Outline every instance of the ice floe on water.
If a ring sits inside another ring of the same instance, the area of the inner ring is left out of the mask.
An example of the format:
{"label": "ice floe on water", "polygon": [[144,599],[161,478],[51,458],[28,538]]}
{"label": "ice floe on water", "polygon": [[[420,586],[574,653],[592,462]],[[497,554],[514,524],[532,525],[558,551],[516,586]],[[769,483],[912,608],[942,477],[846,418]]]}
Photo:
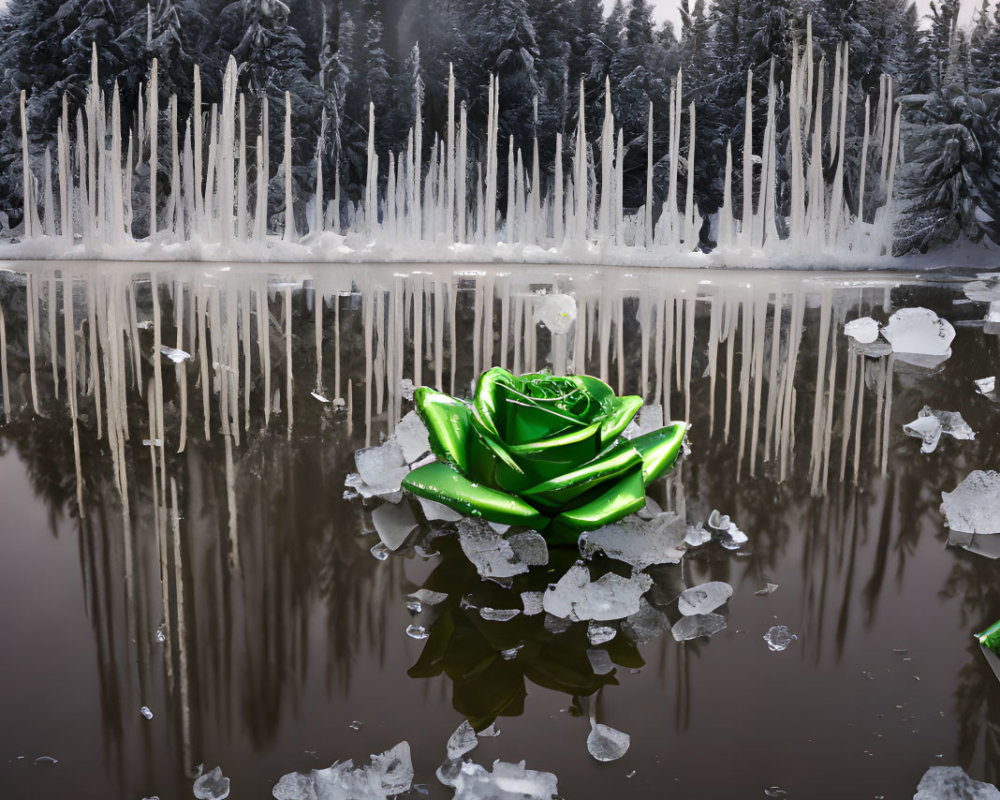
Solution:
{"label": "ice floe on water", "polygon": [[960,767],[935,766],[928,769],[922,777],[912,800],[1000,800],[1000,791],[992,784],[974,780]]}
{"label": "ice floe on water", "polygon": [[1000,473],[992,470],[988,471],[977,470],[972,472],[951,492],[942,492],[942,503],[940,508],[945,517],[947,526],[953,531],[977,534],[1000,534]]}
{"label": "ice floe on water", "polygon": [[574,621],[593,620],[618,620],[633,614],[639,610],[641,597],[652,585],[652,578],[644,573],[638,573],[627,579],[614,573],[607,573],[592,583],[588,567],[579,564],[573,566],[556,584],[550,585],[544,596],[543,604],[545,611],[554,616]]}
{"label": "ice floe on water", "polygon": [[402,449],[398,443],[390,439],[381,445],[360,450],[355,453],[355,461],[358,472],[348,476],[345,482],[348,487],[357,489],[363,497],[381,496],[391,502],[399,502],[402,498],[401,483],[409,471]]}
{"label": "ice floe on water", "polygon": [[354,767],[353,761],[338,762],[325,769],[289,773],[281,777],[271,791],[275,800],[383,800],[410,791],[414,775],[409,744],[404,741],[380,755],[373,755],[369,766]]}
{"label": "ice floe on water", "polygon": [[864,344],[873,343],[878,338],[880,330],[878,322],[870,317],[863,317],[847,322],[844,327],[844,334],[858,342]]}
{"label": "ice floe on water", "polygon": [[395,552],[404,546],[418,526],[418,521],[409,504],[404,502],[399,504],[385,503],[381,505],[372,512],[372,522],[381,541],[389,551]]}
{"label": "ice floe on water", "polygon": [[670,621],[666,614],[649,603],[646,599],[642,597],[637,611],[621,622],[622,630],[635,644],[642,644],[652,641],[662,635],[670,626]]}
{"label": "ice floe on water", "polygon": [[590,558],[595,552],[600,551],[611,557],[629,564],[639,571],[654,564],[678,563],[684,554],[687,525],[683,518],[672,512],[662,512],[647,521],[634,515],[613,524],[582,534],[578,542],[582,555]]}
{"label": "ice floe on water", "polygon": [[955,336],[955,328],[948,322],[929,309],[917,307],[900,309],[891,316],[888,323],[882,330],[882,336],[891,343],[893,351],[903,360],[907,360],[922,366],[932,366],[951,356],[951,344]]}
{"label": "ice floe on water", "polygon": [[734,592],[731,585],[725,582],[713,581],[689,588],[682,592],[678,601],[678,609],[683,616],[691,616],[711,613],[727,602]]}
{"label": "ice floe on water", "polygon": [[769,649],[773,652],[780,652],[785,650],[792,642],[798,638],[796,634],[792,633],[788,627],[784,625],[776,625],[771,627],[763,637]]}
{"label": "ice floe on water", "polygon": [[975,439],[975,433],[959,412],[935,410],[925,405],[918,414],[917,419],[902,426],[905,435],[922,440],[921,452],[926,454],[934,452],[942,435],[947,435],[959,440],[971,440]]}
{"label": "ice floe on water", "polygon": [[458,524],[460,547],[483,578],[508,578],[528,572],[531,566],[545,566],[548,562],[548,549],[544,538],[534,530],[504,538],[486,523],[477,519],[462,519]]}
{"label": "ice floe on water", "polygon": [[738,549],[748,541],[748,536],[726,515],[721,514],[718,510],[713,510],[708,519],[707,523],[709,527],[719,532],[718,541],[724,548],[732,550]]}
{"label": "ice floe on water", "polygon": [[614,761],[624,756],[630,746],[630,736],[626,733],[595,721],[591,719],[591,730],[587,739],[587,749],[591,756],[597,760],[603,762]]}
{"label": "ice floe on water", "polygon": [[709,613],[687,616],[682,616],[671,628],[672,637],[678,642],[682,642],[704,637],[708,638],[726,629],[727,625],[725,617],[719,614]]}
{"label": "ice floe on water", "polygon": [[464,762],[450,773],[439,770],[438,779],[448,778],[441,781],[455,789],[454,800],[549,800],[557,796],[557,779],[554,774],[526,769],[524,760],[516,764],[496,760],[491,771],[471,761]]}
{"label": "ice floe on water", "polygon": [[468,721],[464,720],[450,737],[446,745],[448,758],[452,760],[458,759],[477,747],[479,742],[474,729]]}
{"label": "ice floe on water", "polygon": [[223,775],[221,768],[217,766],[211,770],[202,774],[194,781],[193,790],[194,797],[198,800],[224,800],[230,796],[230,779]]}

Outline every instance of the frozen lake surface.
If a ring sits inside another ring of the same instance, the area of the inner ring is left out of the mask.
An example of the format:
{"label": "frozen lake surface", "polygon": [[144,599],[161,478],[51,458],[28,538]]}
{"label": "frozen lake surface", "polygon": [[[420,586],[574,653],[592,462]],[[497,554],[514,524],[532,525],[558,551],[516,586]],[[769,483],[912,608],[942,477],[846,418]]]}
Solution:
{"label": "frozen lake surface", "polygon": [[[998,518],[988,493],[973,509],[964,500],[1000,465],[1000,405],[989,381],[1000,369],[997,279],[964,273],[923,275],[408,265],[384,266],[7,262],[1,275],[0,558],[0,796],[41,798],[191,797],[200,763],[211,786],[219,765],[235,797],[269,797],[282,776],[348,760],[405,784],[387,751],[408,741],[414,775],[406,797],[452,798],[435,773],[452,754],[492,769],[496,759],[554,775],[565,798],[911,797],[928,767],[960,765],[976,779],[1000,783],[1000,685],[971,635],[1000,618],[996,531],[966,530]],[[380,504],[345,486],[359,448],[380,444],[412,408],[412,386],[427,385],[467,398],[476,375],[490,366],[586,372],[646,401],[641,421],[687,419],[691,452],[649,495],[666,516],[628,522],[621,535],[659,536],[670,546],[656,554],[605,531],[578,549],[550,547],[546,562],[507,579],[482,580],[454,521],[422,522],[395,553],[379,540],[411,523],[373,516]],[[554,613],[571,591],[610,591],[628,618]],[[489,782],[469,767],[457,782]],[[464,720],[497,736],[471,736]]]}

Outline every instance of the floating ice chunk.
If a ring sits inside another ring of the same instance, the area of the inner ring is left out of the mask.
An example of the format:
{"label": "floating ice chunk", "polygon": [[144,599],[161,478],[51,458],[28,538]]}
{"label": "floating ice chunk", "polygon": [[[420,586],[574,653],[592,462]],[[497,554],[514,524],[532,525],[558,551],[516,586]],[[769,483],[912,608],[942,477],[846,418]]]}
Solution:
{"label": "floating ice chunk", "polygon": [[864,344],[868,344],[873,342],[878,338],[879,332],[879,326],[877,321],[870,317],[862,317],[846,323],[844,327],[844,334],[858,342]]}
{"label": "floating ice chunk", "polygon": [[536,305],[535,314],[537,322],[543,324],[552,334],[568,334],[577,315],[577,307],[576,302],[571,296],[563,294],[549,294],[540,297]]}
{"label": "floating ice chunk", "polygon": [[394,747],[378,755],[371,755],[372,762],[370,772],[379,782],[382,792],[387,796],[394,796],[410,791],[414,775],[409,744],[404,740]]}
{"label": "floating ice chunk", "polygon": [[145,705],[140,708],[140,713],[145,719],[149,720],[153,719],[154,713]]}
{"label": "floating ice chunk", "polygon": [[230,779],[223,775],[221,768],[217,766],[209,772],[203,774],[194,781],[193,790],[194,797],[200,800],[224,800],[230,795]]}
{"label": "floating ice chunk", "polygon": [[942,434],[946,434],[956,439],[963,440],[971,440],[975,439],[975,433],[964,419],[960,412],[956,412],[937,410],[924,406],[918,414],[918,419],[902,427],[907,435],[924,440],[920,452],[929,453],[934,451]]}
{"label": "floating ice chunk", "polygon": [[407,635],[416,640],[423,640],[429,638],[429,629],[423,625],[415,624],[410,624],[406,629]]}
{"label": "floating ice chunk", "polygon": [[709,527],[721,532],[718,538],[720,544],[726,549],[735,550],[737,549],[748,541],[748,536],[735,525],[731,520],[728,515],[724,515],[717,510],[713,510],[709,517],[708,522]]}
{"label": "floating ice chunk", "polygon": [[595,675],[603,675],[608,674],[614,669],[614,665],[608,652],[603,649],[588,649],[586,653],[592,669]]}
{"label": "floating ice chunk", "polygon": [[942,426],[940,420],[932,414],[920,412],[918,419],[903,425],[903,432],[908,436],[922,440],[921,452],[926,454],[934,452],[939,442],[942,432]]}
{"label": "floating ice chunk", "polygon": [[557,634],[562,633],[569,629],[572,625],[572,620],[562,618],[552,614],[546,613],[543,624],[546,631],[553,634]]}
{"label": "floating ice chunk", "polygon": [[519,609],[497,609],[489,607],[483,607],[479,609],[480,616],[485,620],[490,621],[506,622],[512,620],[521,613]]}
{"label": "floating ice chunk", "polygon": [[690,616],[708,614],[727,602],[734,592],[731,585],[725,582],[711,581],[685,590],[681,593],[678,603],[678,609],[683,616]]}
{"label": "floating ice chunk", "polygon": [[893,352],[892,345],[886,341],[880,339],[870,343],[862,343],[855,340],[853,344],[854,351],[867,357],[875,359],[881,358],[887,356]]}
{"label": "floating ice chunk", "polygon": [[932,310],[917,307],[900,309],[890,317],[888,325],[882,330],[882,334],[892,345],[894,352],[899,353],[934,356],[951,356],[950,346],[955,336],[954,327],[946,320],[940,318]]}
{"label": "floating ice chunk", "polygon": [[630,745],[630,736],[623,732],[591,720],[591,731],[587,739],[587,748],[592,757],[601,762],[608,762],[616,760],[625,755]]}
{"label": "floating ice chunk", "polygon": [[955,531],[979,534],[993,534],[1000,533],[1000,473],[992,470],[988,471],[977,470],[972,472],[951,492],[942,492],[941,511],[945,517],[947,526]]}
{"label": "floating ice chunk", "polygon": [[444,593],[431,590],[425,588],[421,588],[407,595],[407,600],[413,601],[420,604],[422,609],[423,605],[434,606],[439,604],[447,599],[448,595]]}
{"label": "floating ice chunk", "polygon": [[451,784],[455,790],[454,800],[549,800],[557,795],[557,778],[554,774],[525,769],[525,761],[516,764],[494,761],[492,774],[481,766],[471,762],[464,762]]}
{"label": "floating ice chunk", "polygon": [[591,620],[588,626],[588,639],[592,645],[597,645],[605,643],[614,639],[617,634],[617,630],[612,626],[599,624]]}
{"label": "floating ice chunk", "polygon": [[589,620],[617,620],[638,612],[640,598],[652,585],[652,577],[640,572],[627,579],[613,573],[608,573],[592,583],[588,569],[580,564],[574,566],[555,584],[548,587],[543,600],[544,609],[552,615],[574,621]]}
{"label": "floating ice chunk", "polygon": [[534,616],[543,613],[544,609],[543,604],[544,593],[539,591],[527,591],[520,594],[525,616]]}
{"label": "floating ice chunk", "polygon": [[425,517],[429,521],[456,522],[464,517],[461,513],[443,504],[421,497],[417,497]]}
{"label": "floating ice chunk", "polygon": [[981,535],[965,532],[952,531],[948,534],[948,545],[961,547],[968,551],[993,560],[1000,559],[1000,536],[988,534]]}
{"label": "floating ice chunk", "polygon": [[507,578],[528,572],[530,566],[540,566],[548,563],[548,549],[540,534],[529,532],[506,539],[499,535],[487,524],[477,519],[463,519],[458,524],[460,545],[467,558],[473,563],[481,576],[485,578]]}
{"label": "floating ice chunk", "polygon": [[701,637],[710,637],[721,631],[726,629],[727,625],[725,618],[718,614],[711,613],[702,615],[684,616],[674,624],[671,630],[674,639],[679,642],[686,641]]}
{"label": "floating ice chunk", "polygon": [[1000,800],[1000,791],[992,784],[974,780],[967,775],[961,767],[952,767],[936,766],[928,769],[920,780],[913,800]]}
{"label": "floating ice chunk", "polygon": [[769,649],[773,652],[777,652],[784,651],[793,641],[797,639],[797,635],[790,632],[789,628],[784,625],[776,625],[771,627],[763,637]]}
{"label": "floating ice chunk", "polygon": [[55,765],[59,763],[58,759],[54,757],[46,755],[42,755],[34,759],[33,763],[37,765]]}
{"label": "floating ice chunk", "polygon": [[376,560],[383,561],[387,560],[390,554],[390,549],[382,542],[380,541],[370,548],[370,553]]}
{"label": "floating ice chunk", "polygon": [[161,354],[175,364],[180,364],[192,358],[191,354],[183,350],[166,346],[161,346],[160,350]]}
{"label": "floating ice chunk", "polygon": [[974,380],[976,387],[978,393],[984,395],[990,395],[994,393],[996,389],[996,376],[993,376]]}
{"label": "floating ice chunk", "polygon": [[398,423],[390,440],[394,440],[401,448],[405,462],[410,465],[427,453],[430,449],[429,435],[426,427],[416,411],[410,411]]}
{"label": "floating ice chunk", "polygon": [[401,491],[401,483],[409,470],[406,464],[401,447],[394,441],[390,439],[380,446],[361,449],[354,454],[360,483],[352,480],[352,476],[348,476],[347,485],[358,490],[364,497],[379,496],[386,497]]}
{"label": "floating ice chunk", "polygon": [[684,541],[690,547],[699,547],[711,541],[711,533],[704,528],[700,521],[696,525],[688,526]]}
{"label": "floating ice chunk", "polygon": [[450,760],[458,759],[477,747],[479,742],[475,732],[468,720],[464,720],[450,737],[447,743],[447,753]]}
{"label": "floating ice chunk", "polygon": [[310,393],[312,397],[321,403],[325,404],[329,404],[331,402],[328,398],[314,391]]}
{"label": "floating ice chunk", "polygon": [[409,504],[404,502],[399,504],[384,503],[372,512],[372,521],[381,541],[389,550],[394,552],[402,548],[412,533],[418,527],[418,523]]}
{"label": "floating ice chunk", "polygon": [[664,633],[670,626],[669,620],[663,612],[651,605],[643,598],[640,602],[639,610],[625,619],[622,623],[622,629],[624,634],[637,644],[642,644],[654,640]]}
{"label": "floating ice chunk", "polygon": [[765,587],[761,589],[754,592],[754,596],[765,596],[773,593],[779,588],[778,584],[767,582]]}
{"label": "floating ice chunk", "polygon": [[477,736],[481,738],[494,738],[500,736],[500,731],[495,722],[477,733]]}
{"label": "floating ice chunk", "polygon": [[582,534],[579,540],[579,546],[583,556],[590,557],[598,550],[602,551],[608,556],[628,563],[636,569],[641,570],[653,564],[678,563],[682,557],[687,527],[683,520],[673,512],[664,512],[647,521],[633,516],[616,523]]}

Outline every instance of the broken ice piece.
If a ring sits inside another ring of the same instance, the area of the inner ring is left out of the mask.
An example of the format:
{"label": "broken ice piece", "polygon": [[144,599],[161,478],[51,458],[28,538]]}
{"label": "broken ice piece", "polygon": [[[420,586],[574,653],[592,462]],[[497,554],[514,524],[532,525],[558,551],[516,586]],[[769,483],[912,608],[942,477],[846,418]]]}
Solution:
{"label": "broken ice piece", "polygon": [[603,649],[588,649],[586,652],[591,668],[595,675],[603,675],[608,674],[614,669],[614,665],[608,652]]}
{"label": "broken ice piece", "polygon": [[779,588],[778,584],[771,583],[767,582],[765,587],[761,589],[754,592],[754,596],[765,596],[771,594]]}
{"label": "broken ice piece", "polygon": [[653,564],[678,563],[683,556],[683,544],[687,529],[683,519],[673,512],[662,512],[648,521],[634,516],[581,535],[578,541],[581,553],[586,557],[590,557],[597,551],[602,551],[609,557],[625,562],[640,571]]}
{"label": "broken ice piece", "polygon": [[223,775],[219,766],[203,774],[195,780],[193,787],[194,796],[199,800],[224,800],[230,795],[230,779]]}
{"label": "broken ice piece", "polygon": [[935,766],[927,769],[920,781],[912,800],[1000,800],[1000,791],[992,784],[974,780],[960,767]]}
{"label": "broken ice piece", "polygon": [[398,422],[391,438],[398,444],[402,451],[405,462],[411,464],[427,453],[430,449],[429,435],[426,427],[416,411],[411,411]]}
{"label": "broken ice piece", "polygon": [[479,742],[475,732],[468,720],[464,720],[458,727],[449,739],[446,746],[448,758],[452,760],[458,759],[477,747]]}
{"label": "broken ice piece", "polygon": [[415,386],[413,380],[408,378],[405,378],[400,381],[400,390],[402,398],[407,401],[412,401],[414,396]]}
{"label": "broken ice piece", "polygon": [[640,609],[622,622],[622,632],[636,644],[643,644],[658,638],[670,625],[669,619],[664,613],[650,604],[644,598],[640,600]]}
{"label": "broken ice piece", "polygon": [[640,597],[652,586],[652,578],[644,573],[633,574],[632,578],[625,578],[613,573],[608,573],[592,583],[588,569],[578,563],[565,573],[557,583],[549,586],[543,600],[544,609],[555,616],[575,621],[588,620],[617,620],[635,613],[639,608]]}
{"label": "broken ice piece", "polygon": [[858,342],[864,344],[872,343],[878,338],[879,332],[879,326],[877,321],[870,317],[862,317],[846,323],[844,327],[844,334]]}
{"label": "broken ice piece", "polygon": [[717,509],[714,509],[709,516],[707,523],[709,527],[718,530],[727,530],[730,523],[730,518],[726,515],[721,514]]}
{"label": "broken ice piece", "polygon": [[688,526],[684,541],[690,547],[698,547],[708,543],[711,539],[711,533],[704,528],[702,523],[700,522]]}
{"label": "broken ice piece", "polygon": [[591,720],[591,731],[587,739],[587,748],[592,757],[601,762],[608,762],[616,760],[625,755],[630,745],[630,736],[623,732]]}
{"label": "broken ice piece", "polygon": [[771,627],[763,637],[769,649],[773,652],[785,651],[791,642],[797,639],[797,635],[790,632],[789,628],[784,625],[776,625]]}
{"label": "broken ice piece", "polygon": [[421,588],[407,595],[407,600],[420,604],[422,610],[423,605],[432,606],[437,605],[447,599],[448,595],[444,593],[433,591],[425,588]]}
{"label": "broken ice piece", "polygon": [[144,718],[148,720],[152,719],[154,715],[152,711],[146,706],[142,706],[140,709],[140,713]]}
{"label": "broken ice piece", "polygon": [[539,591],[527,591],[520,594],[525,616],[532,616],[540,614],[544,611],[543,603],[544,593]]}
{"label": "broken ice piece", "polygon": [[185,351],[179,349],[166,346],[161,346],[160,350],[161,354],[175,364],[180,364],[192,358],[191,354]]}
{"label": "broken ice piece", "polygon": [[329,404],[331,401],[322,395],[314,391],[310,393],[313,398],[320,402],[324,404]]}
{"label": "broken ice piece", "polygon": [[1000,533],[1000,473],[992,470],[988,471],[977,470],[972,472],[951,492],[942,492],[942,503],[940,509],[944,515],[949,528],[956,531],[978,534],[993,534]]}
{"label": "broken ice piece", "polygon": [[46,755],[42,755],[34,759],[33,763],[39,765],[55,765],[59,763],[59,760],[51,756]]}
{"label": "broken ice piece", "polygon": [[714,613],[700,615],[684,616],[673,625],[671,632],[675,640],[680,642],[702,637],[708,638],[727,628],[725,617]]}
{"label": "broken ice piece", "polygon": [[500,729],[496,725],[496,723],[491,723],[490,725],[477,733],[477,736],[481,738],[494,738],[500,736]]}
{"label": "broken ice piece", "polygon": [[940,421],[934,416],[930,414],[925,415],[921,412],[917,419],[903,426],[903,432],[908,436],[922,440],[921,453],[928,454],[934,452],[940,440],[942,429]]}
{"label": "broken ice piece", "polygon": [[548,563],[548,549],[540,534],[533,532],[518,534],[507,540],[498,534],[486,523],[477,519],[464,518],[458,524],[460,545],[467,558],[473,563],[481,577],[493,579],[507,578],[528,572],[530,566],[541,566]]}
{"label": "broken ice piece", "polygon": [[456,522],[464,517],[461,513],[443,504],[421,497],[417,497],[425,517],[429,521]]}
{"label": "broken ice piece", "polygon": [[737,527],[731,520],[719,536],[719,543],[725,548],[729,550],[737,550],[748,541],[747,535]]}
{"label": "broken ice piece", "polygon": [[525,769],[525,761],[514,764],[496,760],[491,774],[485,768],[470,761],[463,762],[449,784],[455,788],[454,800],[499,800],[503,798],[516,798],[520,800],[549,800],[557,795],[557,779],[554,774]]}
{"label": "broken ice piece", "polygon": [[489,621],[506,622],[512,620],[521,613],[519,609],[496,609],[488,607],[483,607],[479,609],[480,616],[485,620]]}
{"label": "broken ice piece", "polygon": [[951,352],[950,346],[955,336],[955,328],[946,320],[939,318],[937,314],[929,309],[917,307],[900,309],[891,316],[887,325],[882,331],[882,335],[892,344],[894,352],[899,353],[935,356],[950,356]]}
{"label": "broken ice piece", "polygon": [[977,392],[983,395],[989,395],[994,393],[996,388],[996,376],[988,377],[974,380],[977,390]]}
{"label": "broken ice piece", "polygon": [[597,645],[605,643],[615,638],[617,631],[613,626],[599,624],[591,620],[588,626],[588,639],[592,645]]}
{"label": "broken ice piece", "polygon": [[390,551],[395,552],[403,547],[412,533],[418,527],[418,523],[409,504],[404,502],[397,505],[389,503],[384,503],[372,512],[372,521],[381,541]]}
{"label": "broken ice piece", "polygon": [[414,775],[409,744],[404,740],[394,747],[378,755],[371,755],[370,775],[377,780],[384,795],[389,796],[399,795],[409,791],[411,786]]}
{"label": "broken ice piece", "polygon": [[683,616],[690,616],[708,614],[727,602],[734,592],[730,584],[718,581],[711,581],[684,590],[679,597],[678,609]]}
{"label": "broken ice piece", "polygon": [[383,496],[400,491],[402,481],[409,471],[404,459],[402,450],[398,443],[390,439],[380,446],[367,448],[355,452],[355,460],[359,477],[366,487],[356,486],[363,496]]}
{"label": "broken ice piece", "polygon": [[662,513],[662,509],[656,501],[652,498],[647,496],[644,508],[639,510],[636,515],[642,519],[647,520],[651,519]]}

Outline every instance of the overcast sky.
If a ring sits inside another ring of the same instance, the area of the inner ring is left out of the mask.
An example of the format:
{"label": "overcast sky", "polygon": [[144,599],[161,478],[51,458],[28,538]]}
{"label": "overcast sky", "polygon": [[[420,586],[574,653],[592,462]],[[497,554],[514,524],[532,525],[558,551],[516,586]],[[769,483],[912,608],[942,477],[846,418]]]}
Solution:
{"label": "overcast sky", "polygon": [[[678,0],[649,0],[655,11],[655,21],[659,23],[669,19],[675,24],[675,30],[679,30],[680,22],[679,8],[680,4]],[[979,5],[973,0],[963,0],[960,13],[960,21],[964,24],[970,23],[974,9]],[[916,0],[916,4],[922,15],[929,11],[929,0]],[[605,0],[605,5],[608,10],[614,4],[614,0]]]}

